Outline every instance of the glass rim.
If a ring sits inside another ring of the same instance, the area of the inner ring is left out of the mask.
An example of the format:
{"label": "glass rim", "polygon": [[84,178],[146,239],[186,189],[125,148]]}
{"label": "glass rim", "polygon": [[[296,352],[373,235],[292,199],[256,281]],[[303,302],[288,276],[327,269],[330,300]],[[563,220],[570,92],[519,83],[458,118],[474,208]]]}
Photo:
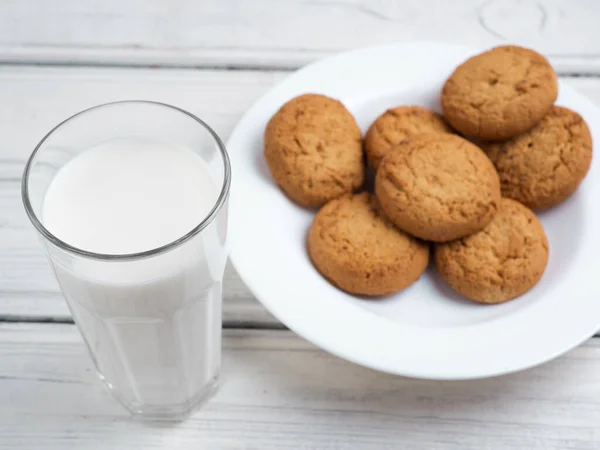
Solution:
{"label": "glass rim", "polygon": [[[83,110],[67,118],[54,127],[40,140],[27,160],[22,178],[21,189],[22,200],[28,217],[38,232],[46,239],[59,248],[68,252],[91,259],[110,261],[127,261],[143,259],[165,253],[187,242],[211,224],[222,208],[229,196],[231,181],[231,169],[230,160],[225,145],[214,130],[203,120],[191,113],[181,108],[161,102],[145,100],[122,100],[97,105]],[[71,245],[60,239],[49,231],[35,213],[29,198],[29,179],[33,161],[44,143],[61,127],[76,118],[89,112],[106,107],[126,104],[137,104],[164,107],[183,114],[193,119],[211,135],[221,155],[224,167],[223,181],[219,195],[212,208],[202,221],[191,230],[182,236],[164,245],[140,252],[121,254],[100,253],[88,251]]]}

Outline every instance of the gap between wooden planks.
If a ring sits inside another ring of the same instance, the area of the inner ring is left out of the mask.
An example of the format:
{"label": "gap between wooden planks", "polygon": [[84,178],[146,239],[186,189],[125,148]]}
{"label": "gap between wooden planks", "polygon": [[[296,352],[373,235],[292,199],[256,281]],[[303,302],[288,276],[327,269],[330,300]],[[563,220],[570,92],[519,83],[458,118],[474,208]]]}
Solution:
{"label": "gap between wooden planks", "polygon": [[516,43],[534,48],[549,57],[559,72],[600,74],[600,42],[597,38],[597,18],[600,13],[600,3],[587,0],[556,0],[543,2],[532,0],[462,0],[458,2],[442,2],[438,0],[289,0],[277,2],[270,0],[205,0],[198,2],[187,0],[157,0],[109,1],[89,3],[72,0],[49,2],[42,0],[6,0],[0,10],[0,61],[9,62],[174,66],[271,69],[276,68],[295,69],[318,58],[349,49],[385,43],[418,40],[436,41],[478,46],[483,48],[508,43]]}
{"label": "gap between wooden planks", "polygon": [[417,380],[372,371],[329,355],[287,331],[265,330],[226,330],[224,334],[222,385],[216,396],[200,411],[185,423],[165,426],[132,422],[125,412],[100,385],[79,334],[73,325],[47,324],[0,324],[0,448],[56,449],[66,448],[117,448],[122,450],[168,446],[179,449],[214,448],[238,448],[261,449],[308,448],[329,449],[442,448],[449,450],[524,448],[531,449],[596,449],[600,438],[600,375],[600,340],[591,340],[554,361],[526,371],[489,379],[453,382]]}

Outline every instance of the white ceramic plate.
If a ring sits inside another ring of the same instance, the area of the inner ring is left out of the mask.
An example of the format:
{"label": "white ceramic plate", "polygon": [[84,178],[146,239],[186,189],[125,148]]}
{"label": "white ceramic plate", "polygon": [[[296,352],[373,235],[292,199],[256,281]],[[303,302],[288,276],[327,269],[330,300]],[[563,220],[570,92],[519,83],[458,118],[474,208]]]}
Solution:
{"label": "white ceramic plate", "polygon": [[[439,279],[431,268],[417,283],[400,293],[378,300],[356,298],[336,289],[317,273],[306,254],[305,238],[315,213],[293,204],[276,186],[263,160],[263,133],[268,120],[284,102],[301,93],[318,92],[340,99],[355,116],[364,133],[373,120],[387,108],[399,105],[417,104],[439,110],[438,98],[442,84],[455,67],[478,50],[437,43],[405,43],[356,50],[328,58],[299,70],[269,92],[249,109],[237,126],[227,145],[232,160],[233,180],[230,214],[231,257],[240,275],[254,294],[275,316],[296,333],[329,352],[356,363],[382,371],[414,377],[440,379],[462,379],[492,376],[524,369],[549,360],[579,344],[600,329],[600,297],[596,280],[600,275],[596,262],[600,248],[600,219],[599,158],[595,157],[590,172],[578,191],[565,203],[540,215],[550,242],[550,260],[542,280],[527,294],[511,302],[492,306],[475,304],[456,295]],[[595,142],[600,141],[600,110],[569,86],[561,82],[558,103],[578,111],[590,125]]]}

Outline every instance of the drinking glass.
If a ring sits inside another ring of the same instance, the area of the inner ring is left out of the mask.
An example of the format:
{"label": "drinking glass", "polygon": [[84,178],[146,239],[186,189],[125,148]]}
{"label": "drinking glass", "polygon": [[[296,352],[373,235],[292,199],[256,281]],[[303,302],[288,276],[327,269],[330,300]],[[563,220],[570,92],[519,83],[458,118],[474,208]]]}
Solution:
{"label": "drinking glass", "polygon": [[[153,419],[183,419],[204,402],[215,391],[220,370],[221,344],[222,279],[226,262],[227,208],[231,173],[229,160],[225,147],[214,131],[204,122],[186,111],[161,103],[145,101],[123,101],[97,106],[78,113],[57,126],[42,139],[27,162],[22,181],[22,197],[28,217],[41,237],[62,292],[90,353],[100,378],[117,399],[137,417]],[[47,188],[59,170],[81,152],[109,140],[134,137],[148,139],[184,146],[198,154],[208,165],[210,177],[219,190],[218,198],[209,213],[191,231],[166,245],[137,253],[119,255],[94,253],[75,247],[53,235],[44,225],[42,209]]]}

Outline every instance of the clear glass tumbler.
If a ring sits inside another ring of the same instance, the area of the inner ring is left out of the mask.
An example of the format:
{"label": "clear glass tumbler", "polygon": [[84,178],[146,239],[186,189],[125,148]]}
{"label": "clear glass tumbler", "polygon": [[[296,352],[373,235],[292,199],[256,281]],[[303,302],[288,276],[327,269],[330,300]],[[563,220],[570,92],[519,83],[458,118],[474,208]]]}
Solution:
{"label": "clear glass tumbler", "polygon": [[[220,368],[222,281],[226,261],[227,209],[231,173],[229,160],[223,143],[208,125],[188,112],[165,104],[143,101],[124,101],[94,107],[74,115],[51,130],[36,147],[26,165],[22,185],[23,202],[29,218],[41,236],[58,282],[101,378],[114,396],[135,415],[151,419],[184,419],[215,391]],[[133,254],[116,255],[94,253],[77,248],[51,234],[45,226],[42,214],[45,194],[56,173],[75,156],[89,148],[109,140],[129,137],[149,139],[184,146],[198,154],[207,163],[212,180],[219,191],[217,200],[207,216],[191,231],[168,245]]]}

